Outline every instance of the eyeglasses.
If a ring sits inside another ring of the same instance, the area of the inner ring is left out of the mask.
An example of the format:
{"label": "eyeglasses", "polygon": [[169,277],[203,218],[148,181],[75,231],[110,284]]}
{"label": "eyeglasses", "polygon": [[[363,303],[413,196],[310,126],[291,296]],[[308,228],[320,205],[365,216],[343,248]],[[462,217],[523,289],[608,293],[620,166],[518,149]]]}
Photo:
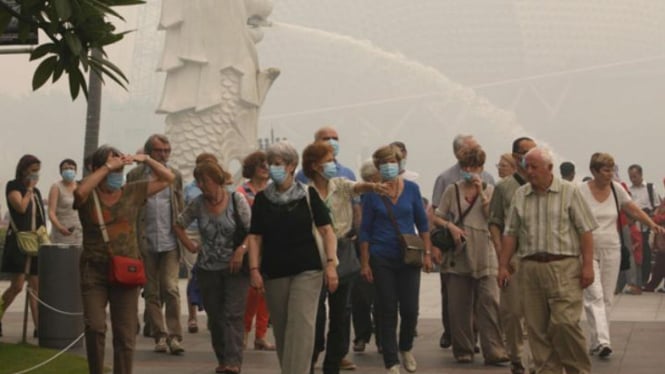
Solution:
{"label": "eyeglasses", "polygon": [[323,140],[332,140],[330,139],[338,140],[338,137],[334,136],[329,136],[321,138]]}
{"label": "eyeglasses", "polygon": [[157,153],[162,153],[169,154],[171,153],[171,149],[169,148],[154,148],[153,147],[152,152]]}

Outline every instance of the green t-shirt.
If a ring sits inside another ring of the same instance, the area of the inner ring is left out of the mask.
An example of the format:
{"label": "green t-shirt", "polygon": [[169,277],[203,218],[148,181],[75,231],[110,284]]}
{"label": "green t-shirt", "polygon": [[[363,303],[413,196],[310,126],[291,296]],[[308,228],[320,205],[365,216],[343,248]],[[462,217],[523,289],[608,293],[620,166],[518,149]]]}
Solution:
{"label": "green t-shirt", "polygon": [[[122,189],[122,197],[112,206],[107,206],[100,200],[100,204],[110,243],[110,247],[113,255],[117,255],[138,258],[139,253],[136,229],[136,224],[140,208],[146,203],[147,195],[148,181],[140,181],[125,185]],[[91,193],[87,200],[78,208],[83,234],[83,249],[82,258],[92,260],[108,260],[108,250],[103,238],[99,223],[93,195]]]}

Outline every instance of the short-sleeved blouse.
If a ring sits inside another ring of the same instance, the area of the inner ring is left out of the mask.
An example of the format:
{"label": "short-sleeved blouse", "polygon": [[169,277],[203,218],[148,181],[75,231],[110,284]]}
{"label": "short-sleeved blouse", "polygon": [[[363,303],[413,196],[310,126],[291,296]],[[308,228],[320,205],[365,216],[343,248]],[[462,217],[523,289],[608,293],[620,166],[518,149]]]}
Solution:
{"label": "short-sleeved blouse", "polygon": [[[100,198],[99,202],[102,212],[102,216],[108,233],[112,254],[117,255],[138,258],[139,254],[136,227],[139,211],[146,201],[149,181],[145,180],[123,185],[121,198],[112,206],[106,206]],[[82,259],[97,261],[107,261],[109,256],[107,246],[104,241],[92,191],[86,201],[77,207],[83,231],[83,248]]]}
{"label": "short-sleeved blouse", "polygon": [[191,223],[196,222],[199,231],[201,243],[197,258],[196,266],[204,270],[214,271],[227,269],[235,248],[233,239],[236,228],[235,210],[237,206],[239,219],[247,231],[249,228],[251,211],[245,198],[238,192],[231,195],[235,202],[229,201],[226,208],[218,214],[211,213],[206,207],[203,194],[198,196],[192,200],[178,218],[177,222],[182,227],[188,227]]}

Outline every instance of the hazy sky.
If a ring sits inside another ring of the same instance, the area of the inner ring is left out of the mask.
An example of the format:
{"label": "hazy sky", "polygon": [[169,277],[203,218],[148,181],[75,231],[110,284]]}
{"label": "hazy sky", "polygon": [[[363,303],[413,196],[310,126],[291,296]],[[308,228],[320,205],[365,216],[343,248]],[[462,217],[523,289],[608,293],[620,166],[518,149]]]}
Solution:
{"label": "hazy sky", "polygon": [[[271,18],[275,23],[259,46],[261,65],[279,67],[283,72],[269,94],[262,113],[259,133],[266,137],[271,128],[301,149],[310,141],[316,128],[327,123],[338,127],[341,137],[341,161],[354,169],[378,146],[400,138],[409,148],[409,168],[420,173],[423,195],[429,197],[435,176],[453,163],[450,141],[458,133],[474,133],[489,155],[485,168],[495,175],[499,154],[507,152],[514,137],[527,134],[550,146],[560,158],[575,161],[580,178],[587,173],[589,155],[597,150],[612,153],[621,167],[621,176],[627,179],[625,168],[632,163],[643,163],[647,178],[657,182],[661,192],[665,167],[656,152],[662,148],[665,112],[665,2],[648,0],[580,1],[568,0],[550,1],[490,0],[481,2],[426,0],[415,2],[404,0],[277,0]],[[27,55],[1,56],[0,107],[4,133],[0,141],[0,184],[12,178],[17,159],[24,153],[33,153],[42,159],[44,172],[39,186],[45,191],[57,177],[57,165],[64,156],[81,160],[86,103],[81,99],[71,104],[65,85],[60,84],[32,93],[29,85],[36,63],[27,63]],[[128,93],[109,83],[104,90],[101,143],[114,143],[129,153],[135,151],[150,133],[163,131],[163,117],[153,114],[163,77],[154,71],[163,36],[154,30],[160,2],[150,1],[147,6],[122,9],[128,21],[122,28],[139,30],[108,51],[111,58],[133,79]]]}

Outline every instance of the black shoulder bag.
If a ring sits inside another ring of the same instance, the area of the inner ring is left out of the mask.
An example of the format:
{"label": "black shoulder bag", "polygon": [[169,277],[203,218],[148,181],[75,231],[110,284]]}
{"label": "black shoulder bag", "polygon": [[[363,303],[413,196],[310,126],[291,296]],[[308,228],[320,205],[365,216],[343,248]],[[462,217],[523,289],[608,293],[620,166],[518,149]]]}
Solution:
{"label": "black shoulder bag", "polygon": [[622,229],[620,223],[620,217],[621,213],[616,192],[614,186],[613,181],[610,184],[616,207],[617,211],[617,228],[620,240],[621,246],[621,258],[620,269],[621,271],[630,269],[630,258],[631,254],[630,249],[626,246],[624,241]]}
{"label": "black shoulder bag", "polygon": [[[455,241],[448,227],[442,227],[436,226],[431,232],[430,236],[432,244],[438,248],[443,252],[446,252],[455,248]],[[459,227],[463,225],[464,218],[466,217],[475,204],[477,197],[473,200],[467,209],[463,213],[461,210],[461,201],[460,196],[459,187],[456,183],[454,184],[457,202],[458,214],[459,218],[455,221],[455,225]]]}

